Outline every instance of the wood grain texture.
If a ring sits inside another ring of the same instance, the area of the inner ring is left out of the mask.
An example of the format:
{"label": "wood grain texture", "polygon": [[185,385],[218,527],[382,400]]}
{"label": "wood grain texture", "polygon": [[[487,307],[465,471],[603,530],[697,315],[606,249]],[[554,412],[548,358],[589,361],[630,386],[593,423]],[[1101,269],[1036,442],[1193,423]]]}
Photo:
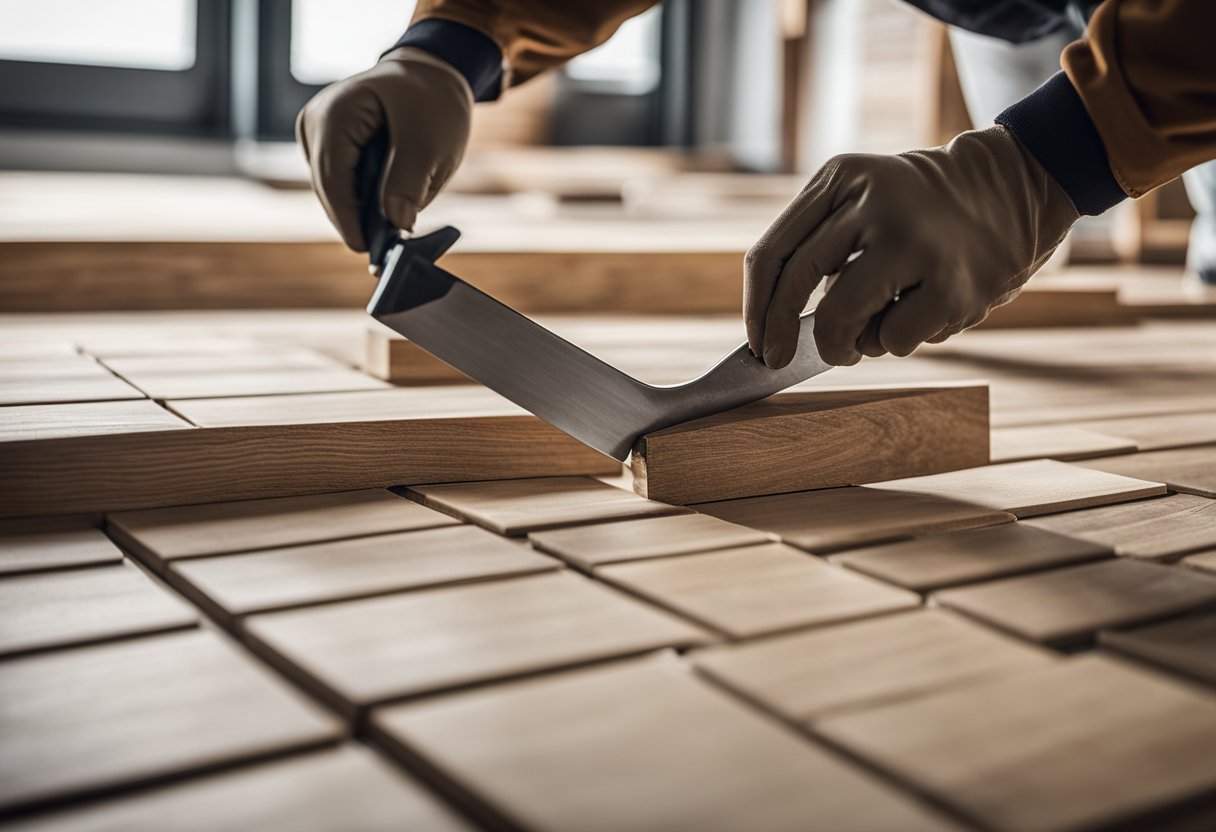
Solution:
{"label": "wood grain texture", "polygon": [[1049,516],[1028,521],[1031,525],[1109,546],[1118,555],[1158,560],[1216,546],[1216,500],[1187,494],[1179,494],[1159,498]]}
{"label": "wood grain texture", "polygon": [[559,573],[342,603],[326,607],[254,616],[246,620],[246,632],[257,650],[350,716],[362,707],[398,698],[665,647],[705,643],[707,634],[677,619],[570,573]]}
{"label": "wood grain texture", "polygon": [[97,529],[85,527],[21,534],[8,534],[0,536],[0,576],[120,563],[123,555],[118,548]]}
{"label": "wood grain texture", "polygon": [[[970,817],[984,827],[1007,832],[1058,832],[1107,827],[1210,792],[1216,785],[1216,756],[1210,753],[1216,738],[1216,699],[1164,678],[1102,657],[1086,656],[876,709],[826,720],[816,728],[821,735]],[[1154,828],[1148,820],[1138,828]]]}
{"label": "wood grain texture", "polygon": [[233,371],[193,372],[151,371],[123,373],[123,379],[150,397],[159,400],[173,399],[177,400],[206,398],[342,392],[391,389],[391,385],[350,368],[334,367],[330,368],[250,369]]}
{"label": "wood grain texture", "polygon": [[1151,451],[1210,444],[1216,443],[1216,411],[1148,415],[1130,419],[1113,419],[1079,423],[1078,427],[1128,439],[1136,444],[1140,451]]}
{"label": "wood grain texture", "polygon": [[1216,498],[1216,445],[1191,448],[1186,448],[1134,454],[1125,458],[1111,457],[1078,463],[1092,469],[1130,477],[1150,478],[1167,484],[1171,490],[1181,492]]}
{"label": "wood grain texture", "polygon": [[143,399],[144,394],[90,359],[83,356],[56,360],[0,363],[0,405],[30,405],[58,403]]}
{"label": "wood grain texture", "polygon": [[13,832],[158,832],[171,822],[175,832],[213,832],[217,830],[261,830],[311,832],[332,832],[337,829],[382,832],[401,828],[433,832],[466,832],[472,828],[437,800],[433,795],[364,748],[346,744],[334,750],[324,750],[215,775],[43,815],[9,825]]}
{"label": "wood grain texture", "polygon": [[940,610],[924,610],[854,622],[743,644],[708,648],[693,652],[692,661],[701,672],[790,721],[809,722],[848,710],[863,709],[963,684],[989,676],[1018,673],[1052,662],[1054,655]]}
{"label": "wood grain texture", "polygon": [[13,406],[0,408],[0,443],[156,431],[189,429],[193,426],[154,402],[143,400]]}
{"label": "wood grain texture", "polygon": [[388,594],[397,591],[559,569],[560,562],[474,527],[454,526],[232,555],[174,562],[170,573],[185,593],[222,620],[261,611]]}
{"label": "wood grain texture", "polygon": [[604,523],[531,533],[528,538],[535,548],[557,556],[579,568],[589,570],[605,564],[686,554],[764,543],[770,538],[767,534],[702,514],[680,514],[676,515]]}
{"label": "wood grain texture", "polygon": [[1206,552],[1198,553],[1185,558],[1183,562],[1186,566],[1201,570],[1216,572],[1216,550]]}
{"label": "wood grain texture", "polygon": [[425,505],[465,519],[501,534],[517,536],[545,529],[611,520],[673,514],[685,510],[645,499],[624,490],[587,477],[540,477],[524,479],[414,486],[407,491]]}
{"label": "wood grain texture", "polygon": [[212,632],[169,634],[7,661],[0,677],[0,731],[5,737],[6,754],[22,763],[0,767],[0,810],[9,811],[110,791],[261,756],[330,743],[342,735],[337,721]]}
{"label": "wood grain texture", "polygon": [[745,638],[778,631],[837,622],[915,607],[920,600],[916,595],[832,566],[797,550],[776,542],[715,552],[601,567],[596,576],[733,638]]}
{"label": "wood grain texture", "polygon": [[1130,630],[1099,633],[1099,643],[1103,646],[1126,655],[1193,678],[1211,685],[1216,685],[1216,612],[1189,616]]}
{"label": "wood grain texture", "polygon": [[926,534],[990,526],[1013,521],[1013,514],[935,496],[873,489],[868,487],[847,487],[700,504],[693,506],[697,511],[745,526],[773,533],[789,544],[818,553]]}
{"label": "wood grain texture", "polygon": [[1130,439],[1102,434],[1096,431],[1065,425],[994,428],[991,432],[991,462],[995,464],[1044,458],[1064,461],[1135,452],[1138,448],[1136,442]]}
{"label": "wood grain texture", "polygon": [[1117,559],[971,586],[938,591],[933,597],[938,603],[1045,645],[1084,642],[1100,629],[1127,627],[1216,604],[1216,579],[1193,571],[1129,559]]}
{"label": "wood grain texture", "polygon": [[433,702],[379,709],[373,714],[373,730],[405,760],[423,760],[457,791],[488,807],[488,821],[543,832],[637,830],[763,830],[777,832],[829,829],[850,832],[881,829],[920,830],[953,828],[905,796],[838,758],[831,756],[663,659],[651,659],[551,676],[449,697]]}
{"label": "wood grain texture", "polygon": [[1010,512],[1020,518],[1120,502],[1164,494],[1166,488],[1159,483],[1096,471],[1052,460],[1031,460],[873,484],[872,488],[945,497]]}
{"label": "wood grain texture", "polygon": [[1003,328],[1094,326],[1109,326],[1131,323],[1136,316],[1119,303],[1117,285],[1103,285],[1086,287],[1039,278],[1015,297],[1013,301],[992,311],[981,325],[984,329]]}
{"label": "wood grain texture", "polygon": [[743,407],[652,433],[639,439],[631,459],[636,492],[667,503],[685,504],[865,483],[972,467],[989,462],[986,386],[945,386],[938,388],[783,393]]}

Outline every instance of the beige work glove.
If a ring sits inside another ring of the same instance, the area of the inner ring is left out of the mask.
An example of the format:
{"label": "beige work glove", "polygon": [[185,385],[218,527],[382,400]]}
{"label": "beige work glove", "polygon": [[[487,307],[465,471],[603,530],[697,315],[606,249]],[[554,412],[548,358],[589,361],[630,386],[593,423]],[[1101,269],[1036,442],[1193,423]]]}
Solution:
{"label": "beige work glove", "polygon": [[785,367],[796,354],[800,317],[810,294],[826,275],[839,274],[818,306],[814,320],[816,344],[823,360],[834,365],[854,365],[862,356],[907,355],[924,342],[937,343],[983,320],[993,309],[1013,299],[1022,286],[1058,246],[1079,215],[1067,194],[1008,130],[1000,126],[961,134],[944,147],[889,156],[856,154],[836,157],[824,165],[746,255],[744,315],[750,348],[772,368]]}
{"label": "beige work glove", "polygon": [[387,218],[399,229],[412,230],[418,212],[432,201],[460,165],[469,137],[473,95],[466,79],[447,63],[425,51],[406,46],[389,51],[373,68],[326,87],[308,102],[297,117],[296,134],[310,165],[312,184],[328,216],[350,249],[366,252],[356,180],[356,168],[362,148],[379,129],[388,128],[388,151],[380,188],[381,206]]}

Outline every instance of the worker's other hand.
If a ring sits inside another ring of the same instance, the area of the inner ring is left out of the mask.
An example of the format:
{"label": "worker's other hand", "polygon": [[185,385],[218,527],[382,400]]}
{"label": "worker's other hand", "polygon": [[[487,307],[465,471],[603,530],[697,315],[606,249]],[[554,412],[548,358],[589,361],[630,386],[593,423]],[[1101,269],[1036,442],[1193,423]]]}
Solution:
{"label": "worker's other hand", "polygon": [[796,352],[801,315],[811,292],[827,274],[839,274],[814,314],[815,338],[821,358],[833,365],[854,365],[862,356],[907,355],[923,342],[939,342],[983,320],[991,310],[1011,300],[1060,243],[1079,215],[1066,193],[1009,131],[1000,126],[961,134],[944,147],[893,155],[844,155],[829,161],[768,229],[746,256],[744,314],[750,348],[772,368],[787,366]]}
{"label": "worker's other hand", "polygon": [[313,187],[330,219],[350,249],[366,252],[356,180],[356,168],[362,148],[379,129],[387,128],[389,143],[380,192],[384,214],[399,229],[412,230],[418,212],[430,203],[451,177],[463,158],[469,135],[473,96],[467,80],[447,63],[425,51],[404,46],[387,53],[375,67],[326,87],[308,102],[297,117],[296,134],[310,166]]}

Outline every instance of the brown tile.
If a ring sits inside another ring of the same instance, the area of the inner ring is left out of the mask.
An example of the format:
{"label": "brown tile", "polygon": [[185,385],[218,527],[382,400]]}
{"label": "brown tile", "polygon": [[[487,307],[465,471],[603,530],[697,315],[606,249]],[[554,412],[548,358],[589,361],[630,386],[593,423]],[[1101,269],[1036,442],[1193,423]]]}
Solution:
{"label": "brown tile", "polygon": [[654,658],[539,678],[422,703],[378,709],[373,716],[374,731],[406,759],[422,759],[459,790],[488,805],[494,815],[536,832],[624,829],[667,830],[756,830],[802,832],[811,828],[856,832],[953,828],[904,795],[765,718],[667,660]]}
{"label": "brown tile", "polygon": [[90,527],[38,533],[4,535],[0,537],[0,575],[10,575],[68,568],[121,563],[122,553],[98,530]]}
{"label": "brown tile", "polygon": [[1097,559],[1112,554],[1106,546],[1037,529],[1022,521],[989,528],[934,535],[848,551],[832,557],[832,561],[891,583],[922,592],[949,586],[993,579]]}
{"label": "brown tile", "polygon": [[1007,676],[876,709],[825,720],[816,729],[821,735],[997,832],[1050,832],[1102,828],[1208,793],[1216,787],[1216,700],[1164,677],[1098,656],[1088,655],[1017,675]]}
{"label": "brown tile", "polygon": [[1074,460],[1136,451],[1138,445],[1132,440],[1065,425],[1045,425],[1041,426],[994,428],[991,432],[991,463],[1003,463],[1036,459]]}
{"label": "brown tile", "polygon": [[1117,559],[983,584],[940,591],[933,596],[937,602],[1036,641],[1055,644],[1083,640],[1102,628],[1132,626],[1216,603],[1216,578],[1174,567],[1129,559]]}
{"label": "brown tile", "polygon": [[177,776],[197,770],[330,742],[342,734],[337,721],[217,635],[205,630],[155,636],[16,659],[6,663],[0,677],[0,734],[5,737],[6,752],[22,763],[0,767],[0,810],[16,810]]}
{"label": "brown tile", "polygon": [[1216,612],[1188,616],[1130,630],[1103,632],[1098,639],[1103,646],[1131,656],[1192,677],[1216,686]]}
{"label": "brown tile", "polygon": [[312,609],[252,616],[245,626],[255,648],[351,715],[357,708],[396,698],[665,647],[704,643],[708,637],[701,631],[671,616],[569,572],[565,572],[349,602]]}
{"label": "brown tile", "polygon": [[1053,661],[1053,654],[941,610],[923,610],[843,624],[739,645],[726,645],[695,651],[691,657],[698,670],[791,721],[808,722],[845,710],[869,707],[919,695],[994,675],[1016,673]]}
{"label": "brown tile", "polygon": [[675,515],[605,523],[532,533],[528,537],[535,548],[555,555],[581,568],[591,569],[604,564],[664,557],[763,543],[770,539],[766,533],[733,524],[702,514]]}
{"label": "brown tile", "polygon": [[1028,521],[1031,525],[1109,546],[1119,555],[1151,559],[1162,559],[1216,545],[1216,500],[1187,494],[1181,494],[1080,511],[1069,512]]}
{"label": "brown tile", "polygon": [[1216,498],[1216,445],[1141,453],[1123,457],[1109,457],[1080,463],[1091,469],[1132,477],[1146,478],[1166,483],[1171,490]]}

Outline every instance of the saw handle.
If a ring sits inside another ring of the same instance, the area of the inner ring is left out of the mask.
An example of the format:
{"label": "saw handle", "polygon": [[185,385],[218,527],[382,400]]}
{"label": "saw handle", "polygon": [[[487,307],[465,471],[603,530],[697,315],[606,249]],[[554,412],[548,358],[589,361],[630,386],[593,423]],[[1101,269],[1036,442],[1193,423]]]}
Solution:
{"label": "saw handle", "polygon": [[375,133],[361,151],[356,170],[356,190],[361,209],[361,225],[370,261],[369,270],[378,277],[382,270],[388,250],[400,237],[400,232],[388,219],[383,212],[380,192],[383,173],[387,159],[389,138],[387,130],[381,129]]}

